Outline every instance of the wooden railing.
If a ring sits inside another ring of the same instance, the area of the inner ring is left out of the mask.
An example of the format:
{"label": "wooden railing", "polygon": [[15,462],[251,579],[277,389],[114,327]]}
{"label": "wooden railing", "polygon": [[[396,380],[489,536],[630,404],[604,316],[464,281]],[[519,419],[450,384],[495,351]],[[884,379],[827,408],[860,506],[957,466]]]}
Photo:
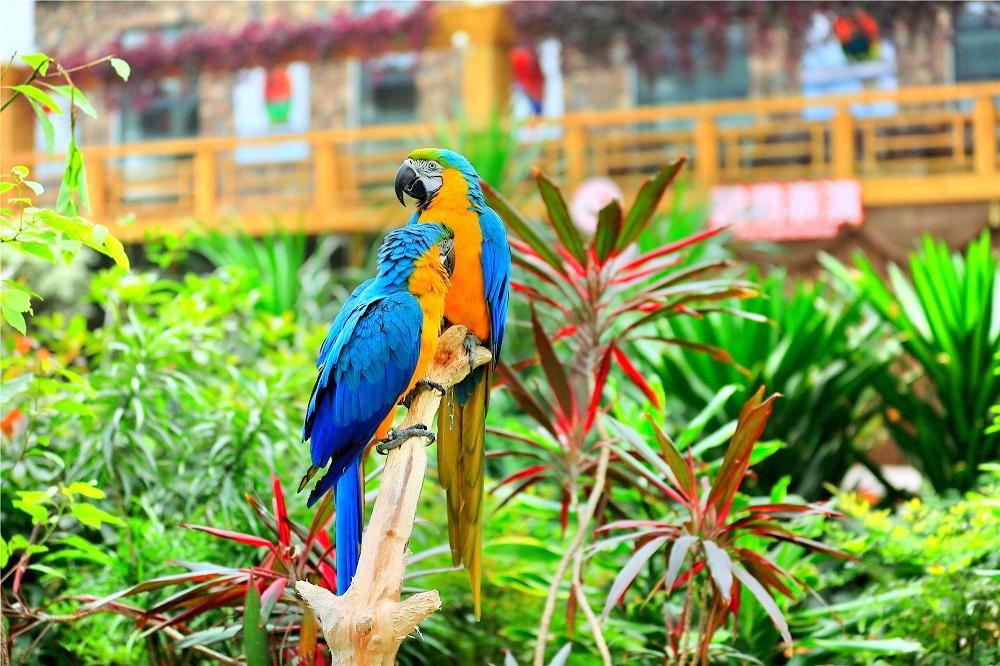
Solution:
{"label": "wooden railing", "polygon": [[[716,183],[823,178],[856,178],[862,183],[864,204],[869,207],[1000,200],[1000,170],[998,145],[1000,82],[922,87],[817,98],[791,97],[736,100],[570,114],[525,130],[525,142],[536,144],[537,163],[555,179],[572,187],[593,175],[614,178],[629,195],[642,178],[681,154],[689,155],[695,183],[706,187]],[[436,143],[431,125],[414,124],[314,131],[300,134],[262,137],[205,137],[85,148],[93,219],[109,226],[127,239],[140,239],[147,228],[184,226],[194,220],[216,225],[233,224],[257,233],[279,224],[314,232],[371,229],[402,221],[406,214],[398,208],[391,190],[394,171],[412,147]],[[60,171],[60,157],[38,153],[14,156],[15,162],[29,165],[53,196]],[[120,227],[123,216],[134,216],[135,223]]]}

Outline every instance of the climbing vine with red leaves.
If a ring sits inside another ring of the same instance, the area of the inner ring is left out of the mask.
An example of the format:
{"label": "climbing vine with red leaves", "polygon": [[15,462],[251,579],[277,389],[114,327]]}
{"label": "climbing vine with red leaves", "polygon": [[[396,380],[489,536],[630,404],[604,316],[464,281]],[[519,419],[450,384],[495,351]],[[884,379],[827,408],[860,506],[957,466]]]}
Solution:
{"label": "climbing vine with red leaves", "polygon": [[[431,26],[430,4],[421,3],[409,12],[401,12],[385,7],[364,16],[341,12],[326,20],[293,23],[282,18],[265,22],[250,22],[235,31],[196,28],[182,34],[175,40],[167,42],[154,32],[139,44],[126,47],[119,38],[96,49],[84,49],[61,58],[67,68],[91,60],[94,53],[112,53],[130,63],[134,80],[151,81],[182,73],[202,71],[232,71],[259,66],[269,67],[294,60],[312,61],[342,57],[374,57],[388,52],[418,50],[423,47]],[[114,72],[107,68],[94,71],[108,84],[115,84]]]}

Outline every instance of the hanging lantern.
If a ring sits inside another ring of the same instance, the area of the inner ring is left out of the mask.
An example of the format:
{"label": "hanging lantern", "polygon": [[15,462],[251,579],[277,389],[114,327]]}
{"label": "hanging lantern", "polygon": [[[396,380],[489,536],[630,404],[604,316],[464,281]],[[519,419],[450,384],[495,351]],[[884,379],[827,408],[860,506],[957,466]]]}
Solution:
{"label": "hanging lantern", "polygon": [[542,103],[544,95],[544,76],[533,49],[525,47],[515,47],[510,54],[511,63],[515,79],[522,92],[531,104],[534,114],[539,116],[542,112]]}
{"label": "hanging lantern", "polygon": [[292,82],[286,67],[280,67],[269,70],[266,75],[264,94],[266,110],[271,124],[280,124],[288,121],[291,106],[292,90]]}

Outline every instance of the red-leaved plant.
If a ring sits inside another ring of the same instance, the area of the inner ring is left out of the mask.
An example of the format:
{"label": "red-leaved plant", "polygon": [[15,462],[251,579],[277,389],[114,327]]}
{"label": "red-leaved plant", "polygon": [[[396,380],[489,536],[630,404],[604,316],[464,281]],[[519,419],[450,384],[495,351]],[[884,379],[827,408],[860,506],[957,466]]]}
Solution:
{"label": "red-leaved plant", "polygon": [[[174,649],[192,649],[216,659],[218,655],[206,646],[241,635],[248,664],[278,663],[274,656],[280,652],[283,661],[322,666],[326,662],[318,638],[317,624],[311,610],[294,592],[294,582],[303,579],[336,590],[335,551],[326,529],[334,514],[332,494],[328,493],[319,504],[307,528],[288,519],[281,481],[272,474],[273,497],[269,513],[259,500],[247,493],[247,499],[258,519],[271,534],[265,537],[198,525],[182,525],[187,528],[264,550],[264,555],[256,566],[237,568],[211,564],[178,562],[187,572],[154,578],[90,603],[88,610],[104,609],[133,617],[146,637],[161,631],[173,640]],[[241,606],[243,622],[192,631],[189,626],[195,619],[216,608]],[[144,610],[123,606],[118,599],[178,585],[188,585]]]}
{"label": "red-leaved plant", "polygon": [[[686,264],[683,250],[721,232],[712,228],[640,255],[634,242],[652,223],[659,204],[684,163],[683,157],[643,184],[627,214],[616,199],[600,211],[595,234],[587,239],[574,223],[559,189],[538,170],[534,176],[546,210],[546,222],[531,224],[501,196],[484,183],[486,198],[518,237],[510,240],[516,272],[511,288],[530,304],[536,357],[512,365],[501,363],[501,378],[520,408],[542,427],[529,435],[492,429],[493,433],[523,444],[517,450],[492,452],[492,456],[523,455],[532,459],[531,464],[500,481],[497,487],[514,486],[501,505],[544,479],[558,484],[562,498],[561,522],[564,532],[571,512],[577,517],[577,528],[552,581],[542,620],[536,652],[536,663],[543,657],[548,628],[561,582],[572,562],[572,593],[567,609],[569,628],[577,606],[583,608],[605,662],[611,661],[596,619],[586,602],[580,578],[583,542],[595,517],[599,525],[602,513],[595,510],[603,495],[609,455],[605,447],[597,446],[596,421],[611,405],[603,399],[606,382],[614,366],[656,406],[660,406],[656,393],[632,360],[631,345],[640,339],[689,346],[728,361],[726,351],[699,342],[659,338],[650,324],[668,316],[701,316],[703,312],[727,310],[738,316],[742,313],[720,306],[719,301],[753,296],[756,292],[745,282],[723,276],[730,263],[722,259]],[[534,390],[514,368],[523,369],[538,361],[546,387]],[[556,351],[556,343],[567,346],[569,362],[561,361]],[[581,506],[580,491],[590,489],[587,501]],[[548,320],[555,334],[548,334],[542,320]]]}
{"label": "red-leaved plant", "polygon": [[[791,542],[807,550],[844,558],[851,556],[799,535],[778,521],[783,518],[813,514],[837,516],[819,504],[777,503],[753,504],[734,510],[734,498],[749,469],[751,457],[768,420],[776,393],[765,400],[763,387],[742,407],[735,430],[714,480],[696,461],[689,447],[685,456],[649,415],[660,452],[642,442],[626,441],[627,448],[611,445],[619,461],[646,480],[649,492],[677,508],[679,516],[655,520],[622,520],[603,525],[598,531],[629,530],[626,534],[613,537],[611,543],[635,540],[636,550],[618,574],[609,591],[601,618],[606,618],[654,556],[661,554],[665,563],[664,573],[647,598],[662,589],[668,596],[677,589],[684,588],[684,600],[680,617],[675,619],[665,607],[671,664],[708,663],[711,639],[731,614],[735,619],[744,590],[756,598],[788,644],[792,641],[788,626],[773,596],[778,593],[794,600],[793,585],[806,586],[757,549],[746,548],[740,537],[752,535],[758,539]],[[688,647],[692,636],[696,644]]]}

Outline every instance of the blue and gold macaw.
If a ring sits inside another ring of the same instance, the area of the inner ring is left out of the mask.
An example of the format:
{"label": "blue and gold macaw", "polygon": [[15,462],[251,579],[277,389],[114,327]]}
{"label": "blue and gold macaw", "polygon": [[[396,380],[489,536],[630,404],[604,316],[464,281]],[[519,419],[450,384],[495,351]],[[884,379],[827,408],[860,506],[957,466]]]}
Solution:
{"label": "blue and gold macaw", "polygon": [[446,149],[423,148],[412,151],[396,173],[395,194],[405,206],[404,193],[417,200],[417,211],[409,223],[415,227],[433,221],[448,225],[455,234],[456,263],[451,287],[446,298],[444,314],[447,323],[465,325],[478,340],[469,339],[470,353],[481,340],[493,353],[493,363],[479,368],[446,395],[438,416],[438,464],[440,480],[447,492],[449,536],[454,564],[463,564],[470,575],[476,618],[481,614],[481,571],[484,485],[485,429],[492,375],[501,350],[506,322],[510,279],[511,254],[502,220],[486,203],[475,169],[465,157]]}
{"label": "blue and gold macaw", "polygon": [[[379,251],[377,275],[360,285],[348,298],[330,328],[317,359],[318,376],[306,412],[302,439],[310,442],[312,465],[299,485],[300,492],[319,469],[330,466],[308,497],[309,507],[335,486],[337,587],[339,595],[345,593],[355,573],[360,550],[363,492],[360,467],[364,450],[383,422],[391,422],[396,406],[420,382],[435,354],[450,277],[456,263],[452,230],[436,223],[398,229],[388,234]],[[415,433],[434,439],[421,425],[390,434],[390,441],[379,444],[379,453],[384,453]]]}

